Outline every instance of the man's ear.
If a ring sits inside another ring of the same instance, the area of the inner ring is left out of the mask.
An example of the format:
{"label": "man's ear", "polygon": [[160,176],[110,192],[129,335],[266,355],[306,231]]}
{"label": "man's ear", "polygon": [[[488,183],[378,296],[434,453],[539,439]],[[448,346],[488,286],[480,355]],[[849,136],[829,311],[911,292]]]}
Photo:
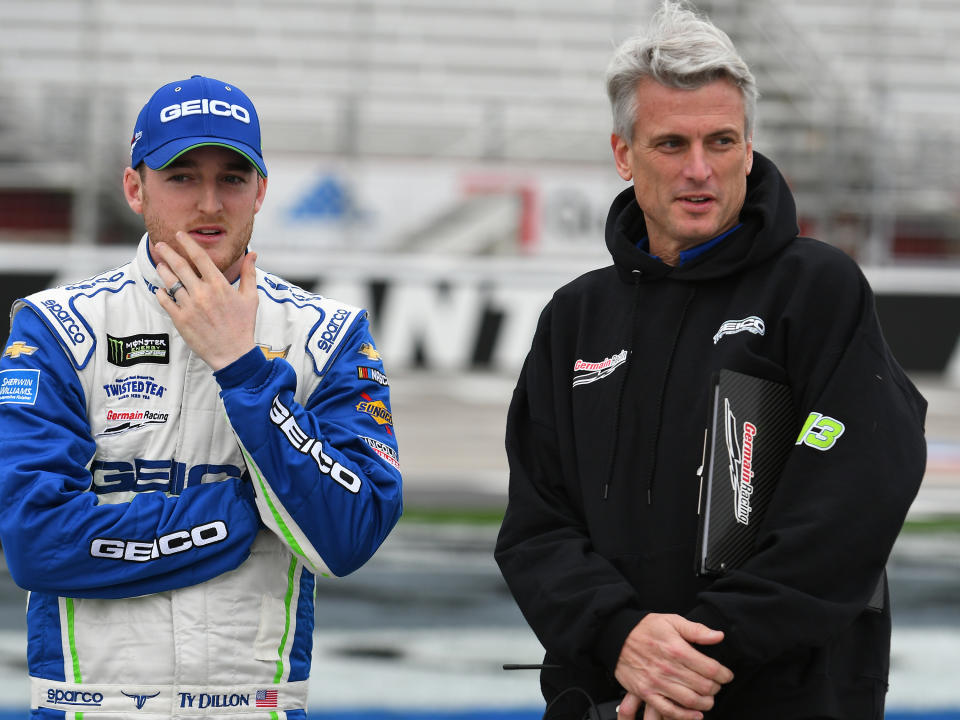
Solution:
{"label": "man's ear", "polygon": [[633,177],[629,154],[630,149],[628,144],[623,138],[612,132],[610,141],[613,152],[616,168],[620,177],[627,181],[632,180]]}
{"label": "man's ear", "polygon": [[123,183],[124,195],[131,209],[136,213],[142,215],[143,209],[143,180],[137,170],[127,167],[124,172],[123,179]]}
{"label": "man's ear", "polygon": [[267,178],[257,174],[258,188],[257,196],[255,201],[254,212],[255,213],[259,212],[265,197],[267,182]]}

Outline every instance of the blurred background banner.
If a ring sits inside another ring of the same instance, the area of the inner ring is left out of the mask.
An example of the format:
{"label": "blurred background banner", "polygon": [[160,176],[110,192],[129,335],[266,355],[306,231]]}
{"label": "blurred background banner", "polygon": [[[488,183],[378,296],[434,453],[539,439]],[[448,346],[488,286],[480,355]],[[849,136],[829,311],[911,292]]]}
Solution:
{"label": "blurred background banner", "polygon": [[[199,73],[237,84],[254,100],[260,113],[270,188],[253,237],[264,268],[315,292],[367,307],[390,375],[406,485],[407,514],[381,553],[354,577],[319,587],[317,656],[311,701],[317,717],[534,718],[542,711],[535,674],[503,673],[503,662],[538,662],[540,650],[504,587],[490,555],[508,484],[502,441],[507,402],[541,310],[557,286],[608,261],[602,231],[610,201],[625,185],[613,169],[603,72],[614,47],[652,14],[655,0],[172,0],[151,4],[103,0],[0,0],[0,305],[53,284],[76,281],[128,261],[143,229],[120,193],[134,119],[151,92],[166,82]],[[928,474],[890,566],[896,625],[888,718],[960,718],[956,670],[960,662],[960,188],[960,5],[954,0],[705,0],[695,3],[729,33],[754,70],[761,94],[754,148],[777,162],[795,192],[803,232],[833,244],[857,259],[874,288],[885,333],[898,358],[930,401]],[[27,704],[22,594],[3,572],[0,597],[0,705],[18,714]]]}

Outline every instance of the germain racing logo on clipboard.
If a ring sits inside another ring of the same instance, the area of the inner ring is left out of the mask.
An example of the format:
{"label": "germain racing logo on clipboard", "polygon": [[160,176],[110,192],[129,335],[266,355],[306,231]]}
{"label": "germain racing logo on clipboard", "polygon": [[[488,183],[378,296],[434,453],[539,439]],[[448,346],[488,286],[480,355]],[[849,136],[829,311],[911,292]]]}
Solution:
{"label": "germain racing logo on clipboard", "polygon": [[748,421],[743,423],[742,439],[738,431],[738,426],[736,418],[731,410],[729,398],[724,398],[725,433],[729,464],[730,479],[734,497],[734,515],[737,522],[743,525],[749,525],[752,510],[751,499],[753,492],[754,465],[753,456],[754,440],[758,431],[756,426]]}

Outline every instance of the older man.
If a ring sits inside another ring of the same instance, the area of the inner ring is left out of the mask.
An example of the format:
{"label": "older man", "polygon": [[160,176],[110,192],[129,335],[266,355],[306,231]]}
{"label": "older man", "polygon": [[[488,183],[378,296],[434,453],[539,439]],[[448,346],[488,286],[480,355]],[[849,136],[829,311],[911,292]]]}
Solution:
{"label": "older man", "polygon": [[[753,75],[725,34],[694,11],[669,0],[656,13],[645,35],[626,40],[610,64],[607,79],[614,120],[611,142],[617,173],[632,184],[612,202],[605,235],[613,266],[586,274],[557,291],[542,315],[512,401],[507,424],[507,449],[511,469],[509,503],[496,548],[497,560],[518,604],[547,651],[541,682],[550,718],[581,718],[585,707],[583,695],[619,706],[620,717],[758,719],[882,719],[889,662],[890,614],[886,602],[870,602],[884,575],[884,565],[924,472],[924,401],[894,360],[882,337],[870,288],[853,260],[826,244],[798,236],[794,199],[775,165],[752,149],[756,91]],[[798,435],[746,563],[718,577],[698,576],[693,569],[697,536],[698,478],[712,376],[723,368],[787,385],[797,413],[790,420]]]}

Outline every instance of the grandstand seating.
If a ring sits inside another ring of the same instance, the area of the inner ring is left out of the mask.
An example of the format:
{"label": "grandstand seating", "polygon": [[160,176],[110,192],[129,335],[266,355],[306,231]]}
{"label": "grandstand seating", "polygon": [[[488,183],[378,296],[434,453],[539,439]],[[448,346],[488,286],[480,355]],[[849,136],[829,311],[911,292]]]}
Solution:
{"label": "grandstand seating", "polygon": [[[256,100],[264,121],[264,145],[272,153],[383,157],[459,158],[507,163],[533,161],[609,164],[609,113],[601,80],[612,47],[650,14],[655,1],[495,0],[182,0],[133,5],[116,0],[33,0],[0,3],[0,104],[0,186],[74,191],[108,217],[113,214],[117,173],[125,161],[124,139],[143,99],[160,83],[197,72],[235,80]],[[756,147],[775,158],[785,169],[813,223],[831,226],[844,217],[874,230],[896,217],[915,218],[957,236],[958,157],[960,147],[960,48],[950,40],[960,32],[960,10],[954,0],[852,0],[839,4],[829,0],[704,0],[698,4],[728,30],[756,70],[762,94]],[[87,217],[85,230],[105,220]]]}

